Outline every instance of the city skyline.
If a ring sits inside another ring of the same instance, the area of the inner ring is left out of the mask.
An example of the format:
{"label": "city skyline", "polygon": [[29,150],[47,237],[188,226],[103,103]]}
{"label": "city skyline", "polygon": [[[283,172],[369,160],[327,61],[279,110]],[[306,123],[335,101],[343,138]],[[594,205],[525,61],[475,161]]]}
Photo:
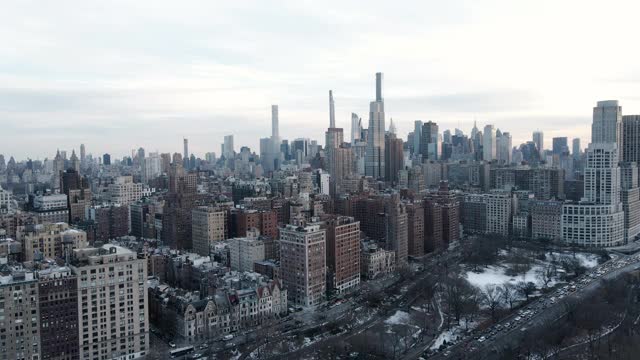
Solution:
{"label": "city skyline", "polygon": [[[337,127],[350,128],[350,113],[367,114],[373,87],[371,73],[385,72],[385,116],[394,118],[400,139],[413,129],[414,120],[435,121],[441,130],[459,128],[468,133],[475,120],[512,133],[514,146],[530,139],[532,131],[544,128],[546,138],[578,135],[584,148],[589,142],[590,113],[587,109],[598,100],[618,99],[626,114],[640,114],[638,68],[630,56],[611,57],[605,52],[593,52],[593,44],[600,43],[625,50],[633,40],[633,16],[638,5],[618,4],[615,17],[601,18],[596,5],[573,2],[564,3],[538,2],[528,4],[468,3],[463,1],[436,5],[429,3],[408,7],[380,3],[367,9],[343,4],[301,7],[289,2],[275,8],[256,3],[204,5],[156,6],[152,15],[144,3],[97,8],[78,3],[73,12],[24,4],[8,7],[0,17],[4,24],[7,46],[0,51],[0,117],[4,138],[0,153],[20,159],[54,157],[56,148],[78,151],[82,142],[94,156],[108,152],[118,158],[139,147],[160,152],[180,152],[180,137],[189,138],[192,153],[218,152],[224,135],[235,134],[237,144],[259,149],[258,140],[270,133],[269,105],[280,104],[280,138],[310,137],[322,143],[328,121],[327,90],[333,90]],[[579,3],[582,16],[573,20],[571,29],[564,28],[565,21]],[[390,56],[366,57],[374,46]],[[226,33],[230,17],[242,31]],[[372,27],[379,23],[403,25]],[[126,37],[127,31],[136,32],[136,37]],[[506,19],[497,15],[502,12],[511,14]],[[590,29],[597,18],[599,29]],[[184,25],[183,18],[190,18],[190,25]],[[277,21],[255,21],[266,17]],[[535,25],[545,23],[544,30]]]}

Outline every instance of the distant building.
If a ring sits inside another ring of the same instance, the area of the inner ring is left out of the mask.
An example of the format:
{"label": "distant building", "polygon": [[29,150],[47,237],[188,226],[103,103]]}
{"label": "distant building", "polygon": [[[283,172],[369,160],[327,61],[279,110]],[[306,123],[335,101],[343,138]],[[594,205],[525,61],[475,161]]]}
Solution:
{"label": "distant building", "polygon": [[558,201],[545,201],[537,200],[531,202],[529,208],[531,216],[531,237],[534,239],[542,239],[557,240],[562,238],[561,228],[562,212],[563,203]]}
{"label": "distant building", "polygon": [[367,279],[374,279],[379,276],[395,272],[396,268],[396,257],[394,251],[383,249],[373,242],[362,242],[361,265],[361,272],[363,277]]}
{"label": "distant building", "polygon": [[142,199],[143,187],[142,183],[134,183],[132,176],[121,176],[116,178],[115,182],[108,185],[108,195],[111,203],[118,204],[125,206]]}
{"label": "distant building", "polygon": [[204,256],[208,256],[210,252],[210,248],[214,242],[224,240],[228,238],[227,219],[227,211],[214,207],[201,206],[196,208],[192,212],[192,238],[193,250],[197,253]]}
{"label": "distant building", "polygon": [[87,235],[84,231],[74,229],[70,229],[68,224],[64,223],[44,223],[46,224],[29,225],[19,228],[17,239],[22,245],[23,257],[24,261],[31,261],[44,258],[57,259],[65,259],[66,255],[65,251],[71,251],[71,249],[81,249],[88,246]]}
{"label": "distant building", "polygon": [[228,240],[230,256],[230,268],[235,271],[244,272],[249,272],[254,271],[254,263],[266,260],[265,259],[265,245],[263,241],[258,239],[244,238],[236,238]]}

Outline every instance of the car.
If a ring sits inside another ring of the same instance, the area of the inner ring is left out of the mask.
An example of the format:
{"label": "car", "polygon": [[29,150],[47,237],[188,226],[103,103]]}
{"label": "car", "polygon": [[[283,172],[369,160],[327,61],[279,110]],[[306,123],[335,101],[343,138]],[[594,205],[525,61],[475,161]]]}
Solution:
{"label": "car", "polygon": [[227,334],[229,335],[225,335],[223,338],[224,341],[228,341],[233,339],[234,336],[231,334]]}
{"label": "car", "polygon": [[522,318],[519,316],[514,319],[516,321],[520,321]]}
{"label": "car", "polygon": [[174,348],[176,347],[176,344],[172,341],[171,341],[168,343],[169,347]]}
{"label": "car", "polygon": [[478,342],[483,342],[487,339],[486,338],[485,336],[481,336],[478,340]]}

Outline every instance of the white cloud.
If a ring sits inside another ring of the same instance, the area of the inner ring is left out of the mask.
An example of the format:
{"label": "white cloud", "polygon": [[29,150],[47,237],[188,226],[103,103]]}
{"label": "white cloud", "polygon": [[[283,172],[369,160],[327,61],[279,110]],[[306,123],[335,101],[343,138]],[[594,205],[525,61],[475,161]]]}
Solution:
{"label": "white cloud", "polygon": [[[164,151],[181,151],[181,136],[189,137],[194,152],[218,151],[223,135],[234,132],[237,144],[247,144],[257,150],[258,138],[270,134],[270,103],[280,104],[281,134],[287,138],[303,136],[322,140],[328,120],[327,90],[335,90],[338,124],[347,128],[351,112],[357,112],[366,120],[369,100],[374,96],[374,72],[384,71],[387,117],[393,117],[401,135],[412,130],[414,119],[429,119],[439,123],[441,129],[460,127],[468,132],[474,118],[513,133],[514,145],[528,139],[533,128],[543,129],[549,137],[556,135],[579,136],[588,144],[591,107],[600,99],[620,99],[624,113],[639,113],[640,67],[638,61],[636,18],[640,5],[632,2],[548,1],[373,1],[365,3],[344,1],[218,2],[113,1],[100,3],[67,0],[54,2],[14,1],[4,4],[0,19],[0,126],[3,130],[0,153],[36,157],[52,156],[56,148],[77,148],[82,141],[96,154],[108,151],[122,156],[137,146]],[[114,141],[105,141],[105,134],[114,134]]]}

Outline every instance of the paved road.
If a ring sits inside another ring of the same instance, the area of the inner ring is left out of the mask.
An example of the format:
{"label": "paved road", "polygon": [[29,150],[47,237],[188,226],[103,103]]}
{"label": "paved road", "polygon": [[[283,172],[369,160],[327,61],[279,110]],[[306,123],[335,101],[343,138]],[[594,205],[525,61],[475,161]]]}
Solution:
{"label": "paved road", "polygon": [[[466,359],[489,360],[500,359],[499,353],[504,349],[517,346],[528,329],[550,323],[565,315],[565,300],[571,299],[580,300],[595,292],[601,285],[600,279],[614,279],[625,273],[635,270],[640,263],[640,256],[620,256],[616,259],[601,265],[589,273],[593,273],[607,264],[615,264],[627,259],[631,264],[612,269],[600,277],[589,277],[590,281],[574,292],[568,294],[554,303],[550,302],[549,298],[558,296],[557,290],[528,305],[527,309],[538,309],[536,313],[529,319],[524,318],[517,322],[517,326],[499,332],[492,338],[482,342],[468,338],[464,341],[451,347],[443,352],[431,357],[433,359]],[[516,312],[499,323],[503,325],[507,323],[513,324],[516,317],[521,316]],[[410,359],[415,359],[419,357],[414,353],[403,358]]]}

